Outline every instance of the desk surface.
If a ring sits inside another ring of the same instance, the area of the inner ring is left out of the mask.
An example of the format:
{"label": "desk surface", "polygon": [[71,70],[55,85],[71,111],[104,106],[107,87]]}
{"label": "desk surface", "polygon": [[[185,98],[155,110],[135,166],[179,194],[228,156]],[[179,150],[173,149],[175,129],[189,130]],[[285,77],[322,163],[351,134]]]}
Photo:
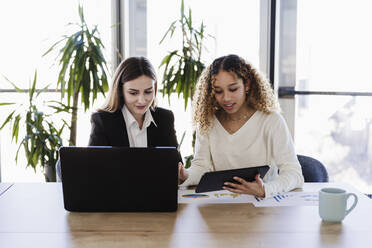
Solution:
{"label": "desk surface", "polygon": [[342,223],[330,223],[322,222],[318,214],[318,208],[313,206],[293,207],[276,207],[256,208],[251,204],[180,204],[178,211],[173,213],[71,213],[64,210],[63,205],[62,188],[59,183],[16,183],[0,197],[0,247],[143,247],[273,247],[369,247],[372,243],[372,200],[359,193],[349,185],[343,184],[305,184],[304,191],[316,191],[325,186],[337,186],[358,194],[359,200],[358,205],[345,219]]}

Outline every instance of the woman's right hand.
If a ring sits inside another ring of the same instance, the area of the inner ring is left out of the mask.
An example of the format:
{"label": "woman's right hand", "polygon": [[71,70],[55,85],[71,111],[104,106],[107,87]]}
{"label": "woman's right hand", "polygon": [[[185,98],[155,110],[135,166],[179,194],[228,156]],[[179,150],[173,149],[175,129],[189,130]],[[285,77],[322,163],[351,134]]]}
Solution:
{"label": "woman's right hand", "polygon": [[187,171],[184,167],[182,163],[180,161],[178,165],[179,169],[178,172],[179,184],[181,184],[187,179],[189,175]]}

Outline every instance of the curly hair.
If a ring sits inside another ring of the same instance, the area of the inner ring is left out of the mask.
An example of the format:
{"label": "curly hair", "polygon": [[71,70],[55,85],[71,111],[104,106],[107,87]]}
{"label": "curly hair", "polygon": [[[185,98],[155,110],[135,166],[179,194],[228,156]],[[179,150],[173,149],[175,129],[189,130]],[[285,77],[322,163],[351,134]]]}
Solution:
{"label": "curly hair", "polygon": [[215,76],[217,75],[220,70],[228,72],[233,72],[237,77],[242,79],[245,86],[250,81],[250,88],[246,98],[246,103],[252,108],[266,113],[270,113],[279,110],[279,103],[269,82],[263,77],[259,73],[252,65],[237,55],[227,55],[214,60],[212,64],[205,68],[198,81],[195,94],[193,100],[193,123],[199,127],[201,133],[207,133],[212,123],[213,118],[216,112],[220,110],[220,107],[215,98],[214,87]]}

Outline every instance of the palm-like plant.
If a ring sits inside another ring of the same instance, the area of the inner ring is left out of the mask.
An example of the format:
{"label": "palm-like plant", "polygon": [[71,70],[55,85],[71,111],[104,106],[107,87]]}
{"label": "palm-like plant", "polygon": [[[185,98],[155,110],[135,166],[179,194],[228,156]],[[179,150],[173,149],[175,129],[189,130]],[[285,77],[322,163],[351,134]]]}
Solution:
{"label": "palm-like plant", "polygon": [[90,30],[84,18],[83,9],[79,4],[79,11],[80,23],[76,24],[79,29],[74,33],[64,37],[53,45],[43,56],[51,52],[52,50],[59,49],[59,53],[57,57],[59,60],[60,70],[57,81],[57,86],[61,91],[61,99],[67,95],[67,106],[72,106],[71,122],[70,145],[76,145],[76,135],[78,103],[79,97],[81,94],[81,101],[84,106],[85,112],[97,98],[98,92],[103,94],[108,90],[107,69],[107,64],[102,52],[104,46],[99,36],[97,26]]}
{"label": "palm-like plant", "polygon": [[[50,108],[55,110],[53,114],[48,114],[41,112],[35,103],[41,93],[47,92],[47,87],[44,88],[38,91],[36,90],[37,78],[37,73],[35,72],[34,78],[31,86],[26,92],[28,92],[28,99],[27,103],[22,103],[18,105],[14,103],[0,103],[0,106],[11,105],[15,105],[15,107],[6,118],[0,127],[0,130],[4,128],[7,124],[11,126],[12,134],[12,140],[18,143],[18,139],[20,128],[25,127],[25,134],[19,144],[15,158],[18,162],[18,155],[21,148],[23,147],[27,161],[26,167],[31,166],[36,171],[37,166],[40,165],[44,170],[45,180],[49,182],[55,182],[56,180],[55,166],[58,159],[58,150],[63,144],[61,136],[65,127],[69,125],[62,119],[63,123],[61,127],[57,128],[51,119],[55,118],[55,114],[62,112],[70,112],[71,108],[59,102],[53,101],[46,102]],[[18,93],[25,93],[25,92],[7,79],[13,86]]]}
{"label": "palm-like plant", "polygon": [[[205,67],[204,63],[202,61],[202,52],[206,49],[203,43],[206,37],[205,30],[205,26],[202,22],[199,28],[193,26],[191,9],[188,10],[188,15],[185,14],[184,5],[184,1],[182,0],[181,5],[181,15],[179,19],[172,22],[162,39],[161,38],[160,44],[164,41],[166,37],[172,38],[176,30],[180,29],[182,36],[182,44],[179,49],[169,52],[163,59],[159,67],[164,67],[163,77],[162,81],[163,87],[163,96],[167,95],[169,100],[172,93],[175,92],[178,94],[178,98],[182,92],[186,111],[189,99],[192,100],[194,94],[197,81]],[[185,167],[188,168],[190,166],[193,155],[185,157]],[[195,132],[192,132],[192,146],[194,149],[195,139]],[[180,144],[181,145],[185,136],[185,131],[182,137]]]}
{"label": "palm-like plant", "polygon": [[180,19],[173,21],[161,40],[160,44],[164,41],[166,37],[172,38],[178,27],[180,29],[182,36],[182,45],[179,49],[169,52],[162,60],[160,67],[164,67],[163,77],[162,82],[163,86],[163,95],[168,95],[168,100],[173,92],[178,93],[178,98],[182,92],[186,110],[189,98],[192,99],[194,93],[197,80],[205,67],[201,60],[202,51],[205,49],[203,42],[205,38],[205,26],[202,22],[199,28],[194,28],[192,21],[192,13],[190,8],[188,11],[188,17],[185,13],[184,6],[184,1],[182,0],[181,5],[181,14]]}

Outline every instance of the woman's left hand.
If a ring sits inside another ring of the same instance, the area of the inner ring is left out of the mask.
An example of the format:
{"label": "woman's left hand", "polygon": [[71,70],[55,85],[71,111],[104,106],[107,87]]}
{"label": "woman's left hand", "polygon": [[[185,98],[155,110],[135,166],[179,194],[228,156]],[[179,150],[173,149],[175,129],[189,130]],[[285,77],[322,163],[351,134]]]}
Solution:
{"label": "woman's left hand", "polygon": [[178,164],[178,174],[179,184],[181,184],[187,179],[189,175],[187,171],[184,167],[182,163],[180,161]]}
{"label": "woman's left hand", "polygon": [[[248,182],[243,179],[239,177],[232,178],[241,184],[230,183],[232,182],[226,182],[223,184],[227,185],[223,187],[223,189],[227,190],[234,193],[244,194],[248,194],[257,196],[263,198],[265,197],[265,192],[262,179],[260,178],[260,174],[256,174],[255,181],[252,182]],[[226,186],[228,186],[230,187],[226,187]]]}

